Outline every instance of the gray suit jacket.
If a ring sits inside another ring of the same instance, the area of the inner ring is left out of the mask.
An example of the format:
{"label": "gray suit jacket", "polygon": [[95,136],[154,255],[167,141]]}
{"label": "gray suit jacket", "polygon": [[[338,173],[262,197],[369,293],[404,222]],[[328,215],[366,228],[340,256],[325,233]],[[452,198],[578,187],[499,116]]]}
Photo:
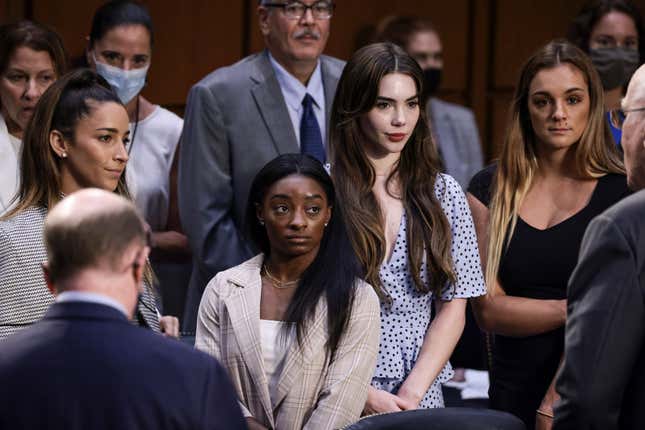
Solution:
{"label": "gray suit jacket", "polygon": [[443,101],[436,98],[431,98],[428,103],[427,112],[431,119],[432,127],[444,164],[447,173],[457,180],[463,189],[466,189],[470,180],[483,166],[483,160],[481,146],[478,131],[473,112],[465,107]]}
{"label": "gray suit jacket", "polygon": [[[194,85],[189,93],[180,148],[179,171],[179,208],[182,225],[189,239],[195,262],[189,287],[183,324],[184,330],[194,330],[198,305],[206,283],[218,272],[237,265],[254,254],[242,236],[242,231],[249,190],[253,178],[265,164],[280,154],[301,152],[299,147],[280,87],[266,51],[247,57],[234,65],[216,70]],[[328,122],[337,83],[344,66],[342,61],[322,55],[321,64]]]}
{"label": "gray suit jacket", "polygon": [[556,387],[561,396],[561,402],[556,406],[554,430],[573,429],[579,430],[592,429],[645,429],[645,304],[645,189],[621,201],[594,219],[587,228],[580,251],[579,262],[570,279],[568,289],[568,314],[565,339],[565,357]]}

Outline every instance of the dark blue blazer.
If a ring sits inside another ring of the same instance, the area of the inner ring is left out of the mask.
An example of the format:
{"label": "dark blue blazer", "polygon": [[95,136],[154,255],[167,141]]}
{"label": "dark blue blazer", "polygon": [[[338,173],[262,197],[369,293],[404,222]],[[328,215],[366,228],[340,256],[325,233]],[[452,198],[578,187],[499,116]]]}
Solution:
{"label": "dark blue blazer", "polygon": [[233,389],[222,367],[212,358],[181,343],[132,325],[120,311],[105,305],[80,302],[53,303],[42,321],[0,342],[0,429],[156,429],[246,429]]}

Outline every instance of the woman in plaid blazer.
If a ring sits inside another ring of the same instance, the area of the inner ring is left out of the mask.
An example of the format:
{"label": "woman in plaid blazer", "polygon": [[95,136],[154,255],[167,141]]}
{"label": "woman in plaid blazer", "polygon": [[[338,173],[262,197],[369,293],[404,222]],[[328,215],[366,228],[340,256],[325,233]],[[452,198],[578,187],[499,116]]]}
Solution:
{"label": "woman in plaid blazer", "polygon": [[367,396],[368,385],[374,370],[380,335],[379,300],[371,287],[361,280],[360,266],[348,240],[340,214],[334,212],[335,192],[330,178],[318,161],[306,155],[287,154],[274,159],[259,172],[252,184],[247,212],[247,227],[251,239],[262,253],[242,264],[220,273],[209,283],[202,298],[198,314],[196,346],[219,359],[228,371],[250,428],[287,430],[294,429],[335,429],[351,423],[359,418]]}

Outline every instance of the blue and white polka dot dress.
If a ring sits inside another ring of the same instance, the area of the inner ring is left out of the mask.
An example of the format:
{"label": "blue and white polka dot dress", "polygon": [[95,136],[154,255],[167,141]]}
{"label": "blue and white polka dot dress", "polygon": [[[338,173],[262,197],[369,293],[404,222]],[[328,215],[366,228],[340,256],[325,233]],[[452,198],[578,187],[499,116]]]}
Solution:
{"label": "blue and white polka dot dress", "polygon": [[[384,263],[380,269],[380,279],[392,301],[381,303],[381,339],[376,371],[371,384],[376,388],[396,393],[415,364],[431,319],[433,293],[421,293],[416,289],[408,262],[408,251],[406,237],[406,216],[404,212],[401,222],[394,249],[389,261]],[[451,176],[440,174],[435,185],[435,193],[450,223],[452,232],[452,256],[457,279],[456,285],[448,285],[442,290],[441,300],[448,301],[454,298],[467,298],[485,295],[485,286],[482,274],[474,225],[464,193],[458,183]],[[450,363],[447,363],[429,389],[420,404],[420,408],[444,407],[441,385],[450,379],[453,373]],[[420,277],[424,282],[428,282],[425,264],[421,268]]]}

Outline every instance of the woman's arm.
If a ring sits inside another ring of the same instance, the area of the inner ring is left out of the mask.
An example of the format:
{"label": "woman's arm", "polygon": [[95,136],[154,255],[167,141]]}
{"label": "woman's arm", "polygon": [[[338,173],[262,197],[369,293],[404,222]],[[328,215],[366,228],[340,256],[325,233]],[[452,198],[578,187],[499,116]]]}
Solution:
{"label": "woman's arm", "polygon": [[187,238],[182,229],[179,217],[177,188],[178,170],[179,146],[178,143],[175,153],[170,173],[169,182],[169,204],[167,225],[165,231],[161,231],[153,232],[153,241],[155,245],[155,249],[164,256],[185,257],[191,254]]}
{"label": "woman's arm", "polygon": [[371,286],[364,284],[357,289],[353,307],[346,330],[343,334],[327,370],[325,380],[315,408],[302,430],[315,430],[336,429],[352,423],[359,418],[367,397],[368,386],[374,374],[380,338],[380,309],[379,300]]}
{"label": "woman's arm", "polygon": [[[479,325],[482,330],[508,336],[527,336],[539,334],[553,330],[564,325],[566,317],[566,300],[543,300],[512,296],[508,296],[499,282],[495,281],[495,285],[489,286],[487,295],[472,299],[474,315]],[[469,192],[467,198],[475,225],[483,270],[485,271],[487,252],[489,211],[487,207]]]}
{"label": "woman's arm", "polygon": [[450,301],[435,300],[437,314],[427,330],[421,349],[414,366],[397,393],[398,396],[418,406],[431,385],[435,380],[450,357],[462,333],[465,323],[465,308],[468,300],[456,298]]}

